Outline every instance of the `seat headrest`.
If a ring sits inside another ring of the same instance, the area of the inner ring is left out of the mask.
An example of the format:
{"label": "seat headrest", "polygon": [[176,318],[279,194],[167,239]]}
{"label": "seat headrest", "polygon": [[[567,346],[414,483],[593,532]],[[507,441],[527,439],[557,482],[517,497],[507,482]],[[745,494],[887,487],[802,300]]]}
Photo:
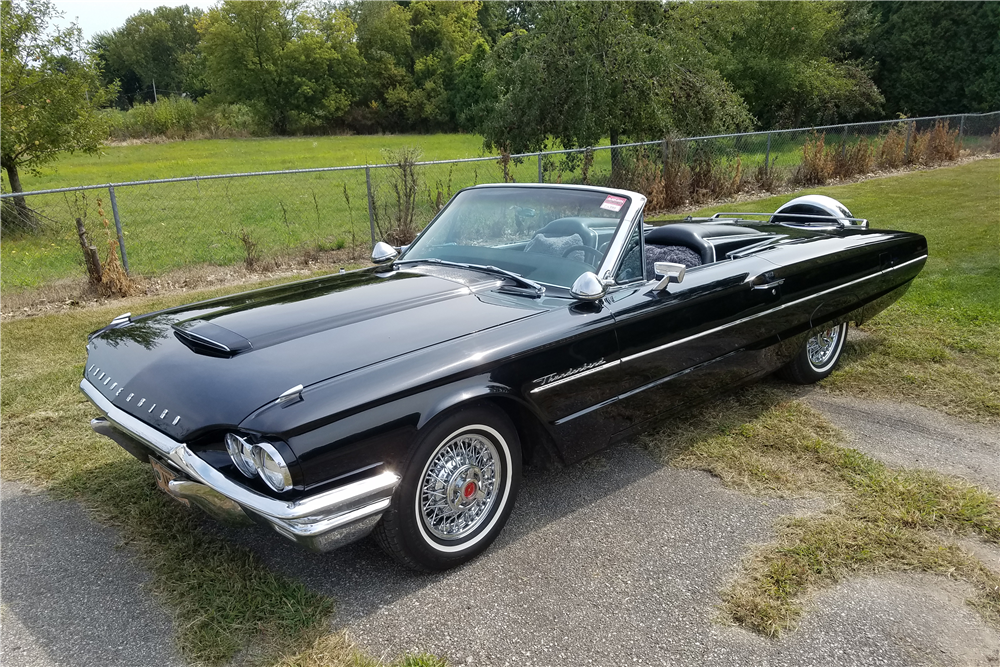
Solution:
{"label": "seat headrest", "polygon": [[567,217],[554,220],[549,222],[536,233],[547,237],[566,236],[577,234],[582,239],[582,244],[597,249],[598,234],[587,225],[583,219],[575,217]]}

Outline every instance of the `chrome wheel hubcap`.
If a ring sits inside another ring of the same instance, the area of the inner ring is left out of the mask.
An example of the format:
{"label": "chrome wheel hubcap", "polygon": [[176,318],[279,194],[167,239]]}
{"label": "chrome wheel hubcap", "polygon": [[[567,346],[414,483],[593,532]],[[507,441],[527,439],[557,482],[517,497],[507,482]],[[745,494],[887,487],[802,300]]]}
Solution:
{"label": "chrome wheel hubcap", "polygon": [[464,434],[442,444],[430,459],[423,473],[418,500],[421,518],[428,531],[437,538],[445,540],[456,540],[464,538],[477,529],[487,518],[497,498],[499,454],[495,445],[488,437],[480,434]]}
{"label": "chrome wheel hubcap", "polygon": [[810,364],[817,369],[826,365],[830,360],[837,348],[841,332],[841,326],[835,326],[815,335],[807,341],[807,354]]}

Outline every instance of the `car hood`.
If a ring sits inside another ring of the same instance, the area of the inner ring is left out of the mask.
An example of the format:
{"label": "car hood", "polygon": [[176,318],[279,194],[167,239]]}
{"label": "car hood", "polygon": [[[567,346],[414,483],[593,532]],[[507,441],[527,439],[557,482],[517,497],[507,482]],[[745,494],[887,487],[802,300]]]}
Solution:
{"label": "car hood", "polygon": [[530,298],[482,298],[503,286],[503,279],[461,270],[428,267],[391,271],[374,268],[250,292],[150,314],[125,325],[97,332],[88,344],[87,379],[115,405],[180,441],[196,437],[207,429],[233,427],[254,410],[270,402],[292,387],[308,385],[425,348],[536,314],[543,309]]}

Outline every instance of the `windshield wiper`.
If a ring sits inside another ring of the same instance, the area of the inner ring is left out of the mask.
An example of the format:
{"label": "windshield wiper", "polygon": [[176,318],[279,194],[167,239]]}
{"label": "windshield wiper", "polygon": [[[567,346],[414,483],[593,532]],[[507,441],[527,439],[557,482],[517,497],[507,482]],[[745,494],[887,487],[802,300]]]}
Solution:
{"label": "windshield wiper", "polygon": [[540,296],[545,293],[546,288],[542,285],[536,282],[526,278],[514,272],[491,265],[482,265],[456,262],[434,258],[428,258],[426,259],[415,259],[398,261],[394,264],[399,265],[424,262],[462,268],[487,273],[493,275],[501,275],[511,279],[518,283],[521,288],[526,288],[532,290],[536,296]]}

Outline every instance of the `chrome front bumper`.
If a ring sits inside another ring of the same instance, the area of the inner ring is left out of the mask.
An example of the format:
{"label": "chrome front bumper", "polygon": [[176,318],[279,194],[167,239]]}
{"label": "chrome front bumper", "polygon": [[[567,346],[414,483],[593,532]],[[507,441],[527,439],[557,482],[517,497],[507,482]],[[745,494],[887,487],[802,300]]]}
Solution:
{"label": "chrome front bumper", "polygon": [[80,385],[81,390],[106,416],[91,420],[92,430],[113,440],[129,452],[140,457],[144,447],[154,452],[188,479],[171,480],[168,485],[170,494],[197,505],[217,519],[244,524],[249,519],[262,520],[286,537],[314,551],[328,551],[361,538],[368,534],[389,506],[392,494],[400,479],[398,475],[387,472],[291,502],[268,497],[232,481],[192,452],[185,444],[174,440],[116,407],[85,378]]}

